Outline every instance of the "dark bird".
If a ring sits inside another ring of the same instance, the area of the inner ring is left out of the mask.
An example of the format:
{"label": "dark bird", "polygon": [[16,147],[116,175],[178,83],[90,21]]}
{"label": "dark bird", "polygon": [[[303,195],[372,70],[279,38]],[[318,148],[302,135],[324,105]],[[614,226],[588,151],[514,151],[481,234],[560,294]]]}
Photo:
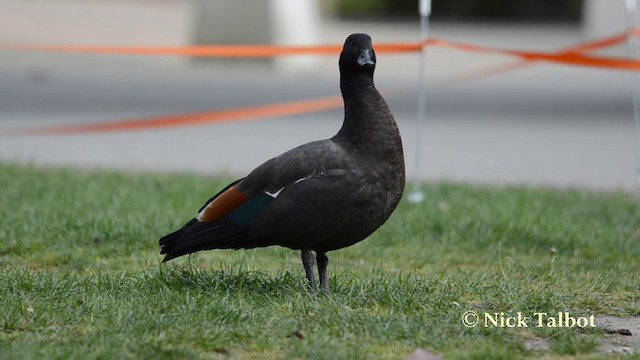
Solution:
{"label": "dark bird", "polygon": [[321,289],[328,291],[327,267],[328,261],[327,252],[350,246],[368,237],[388,219],[401,199],[405,183],[405,172],[401,138],[395,121],[385,101],[375,87],[373,79],[376,59],[370,36],[364,34],[352,34],[346,40],[339,59],[340,83],[345,113],[342,127],[333,138],[304,144],[269,160],[252,171],[249,175],[230,184],[209,200],[199,211],[197,217],[188,222],[180,229],[160,239],[161,254],[166,254],[162,262],[201,250],[254,248],[278,245],[301,251],[306,276],[312,288],[317,288],[313,266],[317,260]]}

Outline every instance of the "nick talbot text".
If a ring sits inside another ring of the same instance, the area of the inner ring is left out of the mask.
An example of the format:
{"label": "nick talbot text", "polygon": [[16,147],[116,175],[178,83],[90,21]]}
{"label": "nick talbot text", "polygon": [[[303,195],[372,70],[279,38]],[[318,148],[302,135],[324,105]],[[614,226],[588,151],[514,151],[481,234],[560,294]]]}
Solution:
{"label": "nick talbot text", "polygon": [[577,317],[573,316],[568,312],[548,313],[544,312],[534,312],[531,316],[527,316],[520,312],[513,314],[507,314],[501,312],[497,313],[484,313],[483,323],[484,327],[509,328],[543,327],[556,328],[572,328],[576,327],[581,328],[595,327],[595,315]]}

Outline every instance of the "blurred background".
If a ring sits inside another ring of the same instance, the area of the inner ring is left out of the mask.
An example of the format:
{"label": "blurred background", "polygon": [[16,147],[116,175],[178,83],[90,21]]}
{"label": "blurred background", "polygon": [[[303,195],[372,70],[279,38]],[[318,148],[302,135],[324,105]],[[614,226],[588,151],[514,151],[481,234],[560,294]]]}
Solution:
{"label": "blurred background", "polygon": [[[0,47],[0,160],[15,162],[139,171],[188,171],[240,176],[269,158],[302,143],[331,136],[340,128],[343,112],[339,109],[281,117],[259,118],[180,127],[122,132],[45,136],[9,135],[6,130],[133,120],[243,108],[339,96],[337,56],[301,56],[270,59],[220,59],[167,56],[104,55],[7,50]],[[426,51],[427,107],[418,175],[420,179],[493,184],[515,184],[631,191],[636,188],[637,154],[630,73],[622,71],[568,66],[539,62],[524,63],[515,57],[431,46]],[[418,1],[403,0],[0,0],[0,45],[181,46],[215,44],[341,44],[351,32],[369,32],[375,43],[414,42],[419,39]],[[551,52],[624,32],[629,24],[624,0],[433,0],[429,37],[498,48]],[[419,54],[379,54],[375,83],[387,99],[403,133],[409,177],[416,173],[416,120]],[[625,41],[593,53],[605,56],[630,57]]]}

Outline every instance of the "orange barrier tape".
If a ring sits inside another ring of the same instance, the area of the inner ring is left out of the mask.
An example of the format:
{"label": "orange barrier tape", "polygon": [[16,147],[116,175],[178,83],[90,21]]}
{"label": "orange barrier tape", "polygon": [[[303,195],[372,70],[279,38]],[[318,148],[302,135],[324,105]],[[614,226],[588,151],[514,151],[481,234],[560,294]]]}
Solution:
{"label": "orange barrier tape", "polygon": [[636,31],[639,29],[635,29],[628,32],[623,33],[606,38],[580,44],[570,47],[564,49],[559,52],[562,53],[567,53],[571,52],[580,53],[585,53],[590,52],[617,45],[627,40],[628,36],[637,36],[638,32]]}
{"label": "orange barrier tape", "polygon": [[[281,46],[259,45],[226,45],[171,47],[138,47],[114,46],[46,45],[0,45],[0,49],[10,50],[55,52],[124,55],[146,55],[150,56],[169,55],[198,57],[255,58],[297,55],[338,55],[343,47],[336,45],[314,46]],[[392,53],[415,52],[420,50],[420,44],[384,44],[376,45],[376,53]]]}
{"label": "orange barrier tape", "polygon": [[[173,127],[215,122],[248,120],[260,118],[284,116],[334,109],[342,107],[342,100],[336,96],[288,103],[284,103],[245,108],[143,119],[137,119],[93,124],[51,127],[12,131],[8,133],[16,135],[59,135],[83,133],[95,133]],[[521,57],[521,61],[497,68],[486,70],[481,75],[461,77],[453,82],[478,78],[523,67],[538,61],[547,61],[584,66],[640,71],[640,61],[606,57],[587,56],[582,53],[616,45],[626,40],[628,36],[640,36],[640,29],[635,29],[630,32],[570,47],[555,53],[528,52],[500,49],[434,39],[421,43],[375,44],[377,53],[412,52],[420,51],[425,45],[444,46],[464,51],[502,54]],[[294,47],[272,46],[213,46],[191,47],[147,47],[143,48],[127,47],[52,46],[0,46],[0,49],[111,54],[211,56],[228,57],[265,57],[285,55],[334,55],[341,50],[341,46],[304,46]]]}
{"label": "orange barrier tape", "polygon": [[217,111],[177,115],[143,119],[137,119],[89,124],[47,127],[31,129],[9,131],[8,135],[67,135],[83,133],[97,133],[140,130],[174,127],[219,122],[249,120],[261,118],[278,117],[341,108],[343,104],[341,97],[326,97],[292,102],[264,105],[247,108],[240,108]]}
{"label": "orange barrier tape", "polygon": [[[203,57],[267,57],[297,55],[335,55],[341,50],[341,46],[337,45],[315,46],[280,46],[258,45],[230,45],[208,46],[166,47],[79,46],[26,45],[2,45],[0,49],[11,50],[61,52],[127,55],[173,55]],[[520,51],[487,47],[438,39],[430,39],[421,43],[398,43],[376,44],[376,51],[380,53],[403,53],[420,51],[426,45],[449,47],[465,51],[481,53],[492,53],[519,57],[527,61],[544,61],[591,67],[636,71],[640,70],[640,61],[611,57],[587,56],[580,53],[615,44],[622,42],[629,35],[639,36],[640,30],[635,29],[629,32],[606,39],[573,47],[569,51],[561,53],[551,53]]]}
{"label": "orange barrier tape", "polygon": [[432,40],[427,43],[440,46],[453,48],[469,52],[475,52],[499,54],[519,57],[526,61],[543,61],[574,65],[589,67],[604,68],[618,70],[623,70],[640,71],[640,61],[613,57],[609,57],[582,55],[576,52],[550,53],[510,50],[479,46],[470,44],[453,42],[438,40]]}
{"label": "orange barrier tape", "polygon": [[[432,86],[449,86],[498,75],[527,67],[533,65],[535,61],[517,60],[514,62],[491,67],[470,73],[464,74],[443,80],[432,84]],[[626,40],[628,36],[637,34],[636,30],[631,32],[619,34],[611,37],[581,44],[558,50],[555,54],[570,53],[584,53],[599,50],[617,45]]]}

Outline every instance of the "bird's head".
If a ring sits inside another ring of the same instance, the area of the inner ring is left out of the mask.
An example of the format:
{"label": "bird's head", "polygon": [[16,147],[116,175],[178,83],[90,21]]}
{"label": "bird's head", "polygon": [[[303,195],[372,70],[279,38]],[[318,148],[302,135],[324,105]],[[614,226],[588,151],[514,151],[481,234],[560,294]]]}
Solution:
{"label": "bird's head", "polygon": [[349,73],[353,74],[362,73],[368,73],[372,75],[376,64],[376,57],[372,45],[372,41],[370,36],[366,34],[351,34],[345,41],[344,46],[339,59],[339,65],[341,73]]}

